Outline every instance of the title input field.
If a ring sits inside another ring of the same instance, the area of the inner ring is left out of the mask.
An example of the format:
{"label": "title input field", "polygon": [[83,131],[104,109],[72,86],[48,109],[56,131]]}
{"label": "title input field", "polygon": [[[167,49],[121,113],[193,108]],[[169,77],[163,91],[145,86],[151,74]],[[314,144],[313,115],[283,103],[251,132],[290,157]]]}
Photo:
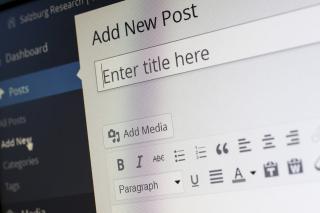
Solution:
{"label": "title input field", "polygon": [[212,66],[249,58],[275,52],[306,45],[316,43],[320,41],[320,6],[313,7],[294,12],[276,16],[232,27],[195,36],[164,44],[109,58],[98,60],[94,62],[97,82],[97,88],[99,92],[114,88],[125,86],[146,81],[196,70]]}

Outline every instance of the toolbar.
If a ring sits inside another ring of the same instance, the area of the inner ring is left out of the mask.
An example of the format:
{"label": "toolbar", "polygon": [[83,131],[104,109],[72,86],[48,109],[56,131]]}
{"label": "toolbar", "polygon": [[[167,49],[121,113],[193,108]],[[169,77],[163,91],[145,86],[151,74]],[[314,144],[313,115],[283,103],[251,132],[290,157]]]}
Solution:
{"label": "toolbar", "polygon": [[[163,196],[191,195],[201,193],[214,193],[260,187],[268,187],[274,185],[292,184],[319,180],[320,170],[320,143],[318,139],[320,121],[308,121],[258,129],[241,131],[234,133],[187,140],[174,142],[162,142],[149,144],[142,147],[128,147],[111,151],[108,162],[111,169],[110,180],[116,194],[116,200],[134,199],[133,200]],[[149,185],[144,184],[155,184],[150,192]],[[122,193],[125,188],[130,189],[127,193]],[[136,190],[145,187],[149,190]]]}

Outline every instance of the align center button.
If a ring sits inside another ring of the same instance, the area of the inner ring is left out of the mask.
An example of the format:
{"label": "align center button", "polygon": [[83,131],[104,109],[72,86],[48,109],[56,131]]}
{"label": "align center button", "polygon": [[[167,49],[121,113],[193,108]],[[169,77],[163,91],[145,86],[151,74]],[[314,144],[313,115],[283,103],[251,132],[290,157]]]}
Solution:
{"label": "align center button", "polygon": [[110,148],[115,147],[128,145],[138,143],[150,141],[162,139],[169,138],[173,137],[173,126],[172,121],[171,114],[165,114],[141,119],[107,125],[103,127],[104,143],[106,148]]}
{"label": "align center button", "polygon": [[180,172],[172,172],[170,173],[165,173],[157,175],[147,176],[143,176],[139,177],[116,180],[115,183],[116,200],[124,200],[138,198],[154,196],[173,194],[185,192],[184,191],[182,179],[182,176]]}

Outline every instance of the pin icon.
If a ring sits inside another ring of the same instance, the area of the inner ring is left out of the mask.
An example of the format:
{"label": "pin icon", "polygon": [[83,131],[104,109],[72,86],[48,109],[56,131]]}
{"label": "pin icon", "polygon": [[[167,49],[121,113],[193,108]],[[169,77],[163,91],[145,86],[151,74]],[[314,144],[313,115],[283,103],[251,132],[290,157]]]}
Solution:
{"label": "pin icon", "polygon": [[320,171],[320,156],[319,156],[315,163],[315,169],[319,171]]}

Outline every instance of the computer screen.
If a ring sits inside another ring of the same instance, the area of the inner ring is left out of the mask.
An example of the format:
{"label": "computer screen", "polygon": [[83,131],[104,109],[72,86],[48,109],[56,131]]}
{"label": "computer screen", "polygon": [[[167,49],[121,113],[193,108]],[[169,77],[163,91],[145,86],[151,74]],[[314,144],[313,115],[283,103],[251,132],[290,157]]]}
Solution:
{"label": "computer screen", "polygon": [[255,1],[207,0],[191,1],[147,0],[107,1],[87,0],[17,1],[2,7],[0,14],[0,119],[1,161],[1,197],[2,211],[6,213],[88,212],[107,213],[131,213],[152,212],[157,213],[226,212],[252,213],[289,212],[319,212],[320,168],[320,0],[269,0]]}

